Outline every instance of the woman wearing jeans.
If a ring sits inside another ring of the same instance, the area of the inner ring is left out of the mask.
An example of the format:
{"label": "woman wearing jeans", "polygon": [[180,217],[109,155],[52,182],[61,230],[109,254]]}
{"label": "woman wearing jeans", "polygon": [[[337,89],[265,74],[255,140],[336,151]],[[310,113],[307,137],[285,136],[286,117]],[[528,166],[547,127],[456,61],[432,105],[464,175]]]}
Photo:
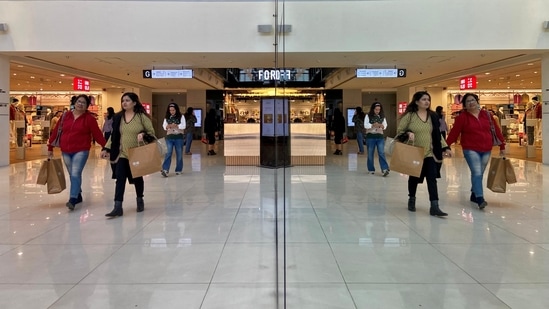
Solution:
{"label": "woman wearing jeans", "polygon": [[183,133],[186,126],[185,117],[182,116],[178,105],[174,103],[169,103],[163,123],[163,127],[167,133],[166,137],[167,151],[162,167],[161,173],[163,177],[168,177],[173,151],[175,148],[176,156],[176,164],[175,171],[176,175],[181,174],[183,169],[183,160],[182,156],[184,139],[184,135]]}
{"label": "woman wearing jeans", "polygon": [[364,126],[367,132],[366,138],[367,150],[368,151],[367,166],[368,171],[371,175],[375,173],[374,160],[374,153],[376,147],[377,149],[381,172],[384,177],[389,174],[389,168],[384,151],[385,140],[382,132],[387,128],[387,124],[381,104],[382,103],[376,102],[372,104],[369,112],[365,117],[364,122]]}
{"label": "woman wearing jeans", "polygon": [[60,138],[60,146],[64,163],[68,171],[70,178],[70,194],[69,201],[65,204],[70,210],[74,210],[76,204],[81,203],[83,199],[81,194],[82,174],[83,169],[87,161],[92,141],[92,137],[103,147],[106,142],[95,118],[87,109],[91,103],[90,98],[86,95],[78,95],[75,100],[73,111],[67,111],[60,119],[53,130],[48,143],[48,157],[53,158],[53,146],[50,145],[56,139],[58,132],[58,127],[62,125],[62,130]]}
{"label": "woman wearing jeans", "polygon": [[471,180],[472,186],[470,200],[478,205],[479,209],[484,209],[488,204],[484,199],[482,182],[484,172],[490,159],[493,146],[492,134],[491,127],[493,126],[497,137],[502,143],[500,146],[500,155],[503,156],[505,148],[504,138],[500,128],[494,124],[491,116],[489,112],[480,108],[479,99],[477,95],[472,93],[467,93],[462,98],[461,102],[465,109],[456,119],[447,139],[447,143],[449,146],[457,141],[458,138],[461,134],[461,146],[463,150],[464,156],[471,172]]}

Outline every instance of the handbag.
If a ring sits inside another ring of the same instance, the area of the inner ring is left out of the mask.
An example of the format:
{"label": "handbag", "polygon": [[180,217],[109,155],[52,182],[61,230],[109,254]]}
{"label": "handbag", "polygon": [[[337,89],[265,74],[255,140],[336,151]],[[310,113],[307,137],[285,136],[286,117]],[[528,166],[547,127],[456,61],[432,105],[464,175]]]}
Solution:
{"label": "handbag", "polygon": [[423,147],[416,146],[405,143],[395,142],[391,158],[391,170],[404,174],[416,177],[420,177],[423,165],[424,159],[424,151]]}
{"label": "handbag", "polygon": [[54,140],[50,145],[53,147],[60,147],[60,139],[62,132],[63,121],[66,114],[66,111],[62,116],[60,120],[59,119],[59,124],[56,136]]}
{"label": "handbag", "polygon": [[513,184],[517,182],[516,174],[515,173],[512,164],[509,159],[504,158],[505,168],[505,174],[506,182],[509,184]]}
{"label": "handbag", "polygon": [[492,142],[493,146],[500,146],[502,143],[497,136],[492,116],[491,115],[488,111],[484,111],[486,112],[490,122],[490,127],[492,138]]}
{"label": "handbag", "polygon": [[47,168],[46,167],[47,173],[47,179],[46,181],[48,194],[56,194],[62,192],[66,187],[66,183],[64,171],[62,162],[60,158],[53,158],[45,161]]}
{"label": "handbag", "polygon": [[394,148],[394,144],[396,143],[396,139],[390,137],[386,137],[385,143],[384,146],[384,153],[389,156],[391,156],[393,152]]}
{"label": "handbag", "polygon": [[46,185],[47,181],[48,174],[47,172],[48,160],[46,160],[42,162],[37,178],[36,184],[41,185]]}
{"label": "handbag", "polygon": [[341,144],[344,144],[348,142],[349,140],[347,136],[343,136],[342,141],[341,139]]}
{"label": "handbag", "polygon": [[133,178],[144,176],[150,174],[155,173],[161,170],[161,165],[162,157],[159,148],[156,143],[148,143],[150,144],[141,145],[137,147],[131,148],[128,151],[128,159],[131,173]]}
{"label": "handbag", "polygon": [[205,144],[208,144],[208,140],[205,135],[206,134],[204,134],[201,139],[201,142]]}
{"label": "handbag", "polygon": [[487,188],[496,193],[506,193],[506,178],[505,163],[506,159],[501,157],[492,157],[490,163],[488,173],[487,184]]}
{"label": "handbag", "polygon": [[156,142],[159,149],[161,155],[164,156],[167,154],[168,150],[167,151],[167,146],[166,139],[164,138],[159,138],[161,139],[157,139]]}

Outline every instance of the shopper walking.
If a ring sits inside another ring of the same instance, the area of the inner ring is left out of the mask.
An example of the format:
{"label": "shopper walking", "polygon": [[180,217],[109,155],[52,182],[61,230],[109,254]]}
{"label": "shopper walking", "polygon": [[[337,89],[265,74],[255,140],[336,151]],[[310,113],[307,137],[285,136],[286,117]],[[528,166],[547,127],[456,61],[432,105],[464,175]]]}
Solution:
{"label": "shopper walking", "polygon": [[210,108],[205,118],[204,125],[204,132],[206,135],[208,142],[208,155],[214,155],[218,154],[214,151],[215,142],[218,135],[219,129],[219,123],[217,119],[217,114],[215,108]]}
{"label": "shopper walking", "polygon": [[441,106],[437,106],[435,111],[439,118],[440,125],[439,129],[441,133],[442,137],[446,139],[447,134],[448,130],[447,124],[445,120],[445,114],[443,111],[443,107]]}
{"label": "shopper walking", "polygon": [[331,124],[331,134],[334,138],[336,150],[333,155],[342,155],[342,143],[343,135],[345,131],[345,120],[343,114],[339,108],[334,108],[333,118]]}
{"label": "shopper walking", "polygon": [[397,131],[398,134],[407,133],[409,140],[413,142],[415,146],[423,147],[424,151],[424,158],[423,165],[420,177],[409,176],[408,181],[408,210],[412,212],[416,212],[416,197],[417,187],[426,177],[430,203],[430,216],[447,216],[448,214],[442,211],[439,206],[439,201],[437,183],[436,179],[440,177],[440,167],[443,156],[450,158],[453,154],[442,137],[439,130],[440,125],[437,114],[430,110],[431,96],[426,91],[420,91],[415,93],[401,118]]}
{"label": "shopper walking", "polygon": [[143,177],[132,177],[128,157],[128,149],[137,147],[139,142],[142,142],[144,133],[151,135],[155,135],[154,129],[150,118],[145,109],[141,103],[137,94],[131,92],[127,92],[122,95],[121,99],[122,111],[116,114],[113,121],[113,130],[110,138],[102,152],[102,158],[110,158],[111,162],[115,164],[115,172],[113,176],[116,180],[114,200],[114,209],[105,216],[110,217],[123,216],[123,210],[122,205],[124,198],[126,180],[135,185],[137,208],[137,212],[142,212],[144,209],[144,184]]}
{"label": "shopper walking", "polygon": [[195,130],[195,124],[197,123],[197,119],[195,115],[194,114],[194,110],[192,107],[188,107],[186,113],[184,114],[186,123],[186,127],[184,131],[185,137],[185,154],[188,155],[192,155],[192,152],[190,151],[193,138]]}
{"label": "shopper walking", "polygon": [[490,113],[485,110],[481,110],[478,95],[471,93],[467,93],[462,98],[462,103],[464,107],[464,111],[457,117],[447,139],[447,143],[449,146],[455,143],[461,135],[460,141],[464,156],[471,173],[471,191],[470,200],[478,205],[479,209],[484,209],[488,204],[484,198],[482,181],[484,173],[490,159],[493,146],[492,127],[501,143],[500,147],[500,155],[504,156],[505,144],[503,135],[499,126],[495,124]]}
{"label": "shopper walking", "polygon": [[361,107],[356,107],[355,110],[352,120],[354,122],[355,126],[354,126],[356,134],[356,138],[359,150],[357,154],[364,154],[364,134],[365,130],[364,123],[365,114],[362,109]]}
{"label": "shopper walking", "polygon": [[168,177],[173,152],[175,149],[176,157],[176,164],[175,171],[176,175],[181,174],[183,169],[183,160],[182,156],[184,139],[184,130],[186,126],[185,117],[181,113],[179,107],[176,103],[170,103],[167,108],[163,123],[163,127],[166,132],[166,138],[167,152],[163,161],[161,173],[163,177]]}
{"label": "shopper walking", "polygon": [[106,143],[96,119],[87,109],[91,103],[90,98],[86,95],[78,95],[75,100],[74,109],[65,113],[57,123],[50,136],[48,143],[48,157],[53,158],[53,147],[51,144],[56,140],[59,126],[61,126],[61,134],[59,142],[63,160],[68,172],[70,179],[70,192],[69,199],[66,205],[70,210],[74,210],[75,206],[83,201],[82,194],[82,172],[88,159],[92,141],[92,136],[102,147]]}
{"label": "shopper walking", "polygon": [[105,138],[105,140],[109,141],[108,140],[112,132],[113,122],[113,118],[115,114],[114,108],[112,107],[108,107],[107,110],[107,114],[104,121],[103,128],[102,130]]}
{"label": "shopper walking", "polygon": [[385,140],[383,132],[387,127],[387,124],[381,103],[376,102],[371,105],[369,113],[364,117],[364,126],[367,132],[366,136],[367,152],[368,150],[367,167],[369,174],[375,174],[374,159],[374,154],[377,147],[378,158],[382,174],[385,178],[389,173],[389,166],[386,159],[384,150]]}

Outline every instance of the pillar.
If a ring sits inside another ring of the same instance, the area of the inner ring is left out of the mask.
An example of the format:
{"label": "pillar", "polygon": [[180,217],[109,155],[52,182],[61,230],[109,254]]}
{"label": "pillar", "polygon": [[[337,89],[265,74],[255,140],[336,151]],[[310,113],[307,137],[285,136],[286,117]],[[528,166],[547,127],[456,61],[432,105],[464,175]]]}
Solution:
{"label": "pillar", "polygon": [[0,166],[7,166],[10,162],[10,139],[9,141],[10,127],[9,117],[10,105],[9,97],[10,91],[10,65],[8,57],[0,55],[0,146]]}
{"label": "pillar", "polygon": [[[542,96],[541,100],[542,108],[542,138],[544,139],[549,138],[549,53],[547,53],[542,56],[541,63],[541,82]],[[548,166],[549,162],[549,147],[543,147],[542,152],[542,163]],[[548,145],[547,141],[542,141],[543,145]]]}

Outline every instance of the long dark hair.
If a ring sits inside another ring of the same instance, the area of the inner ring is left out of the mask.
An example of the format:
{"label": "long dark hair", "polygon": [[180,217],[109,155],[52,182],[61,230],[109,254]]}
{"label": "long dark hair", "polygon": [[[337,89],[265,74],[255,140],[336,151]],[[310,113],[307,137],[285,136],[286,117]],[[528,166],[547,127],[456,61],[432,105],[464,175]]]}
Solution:
{"label": "long dark hair", "polygon": [[170,111],[170,107],[174,107],[175,111],[175,113],[174,117],[178,119],[181,119],[182,114],[181,113],[178,104],[174,103],[170,103],[167,108],[165,116],[165,119],[170,119],[172,115],[171,115]]}
{"label": "long dark hair", "polygon": [[194,110],[193,107],[188,107],[185,114],[185,118],[187,119],[192,115]]}
{"label": "long dark hair", "polygon": [[[429,96],[429,100],[431,100],[431,98],[430,94],[426,91],[419,91],[414,94],[411,100],[407,106],[405,111],[401,118],[405,116],[405,115],[409,113],[413,113],[418,111],[418,107],[417,102],[418,101],[425,95]],[[430,107],[426,110],[430,111]]]}
{"label": "long dark hair", "polygon": [[355,109],[357,117],[361,118],[363,120],[365,118],[365,114],[361,107],[359,106],[358,105]]}
{"label": "long dark hair", "polygon": [[89,96],[84,94],[81,94],[77,96],[73,96],[71,99],[71,105],[75,105],[76,101],[80,98],[84,98],[84,99],[86,102],[86,107],[89,107],[91,103],[91,100]]}
{"label": "long dark hair", "polygon": [[215,108],[210,108],[210,109],[207,114],[206,117],[212,117],[210,118],[214,119],[218,116],[217,115]]}
{"label": "long dark hair", "polygon": [[375,107],[379,106],[380,107],[380,111],[379,116],[383,119],[385,118],[383,108],[380,102],[374,102],[371,106],[368,115],[369,119],[372,119],[375,115],[375,111],[374,113]]}
{"label": "long dark hair", "polygon": [[115,114],[114,108],[112,107],[108,107],[107,110],[107,119],[110,119],[108,120],[112,119],[112,118]]}
{"label": "long dark hair", "polygon": [[150,116],[140,101],[138,96],[136,93],[130,92],[125,92],[121,97],[121,101],[122,103],[122,98],[126,96],[131,100],[137,104],[134,107],[134,112],[136,113],[140,113],[150,118]]}

